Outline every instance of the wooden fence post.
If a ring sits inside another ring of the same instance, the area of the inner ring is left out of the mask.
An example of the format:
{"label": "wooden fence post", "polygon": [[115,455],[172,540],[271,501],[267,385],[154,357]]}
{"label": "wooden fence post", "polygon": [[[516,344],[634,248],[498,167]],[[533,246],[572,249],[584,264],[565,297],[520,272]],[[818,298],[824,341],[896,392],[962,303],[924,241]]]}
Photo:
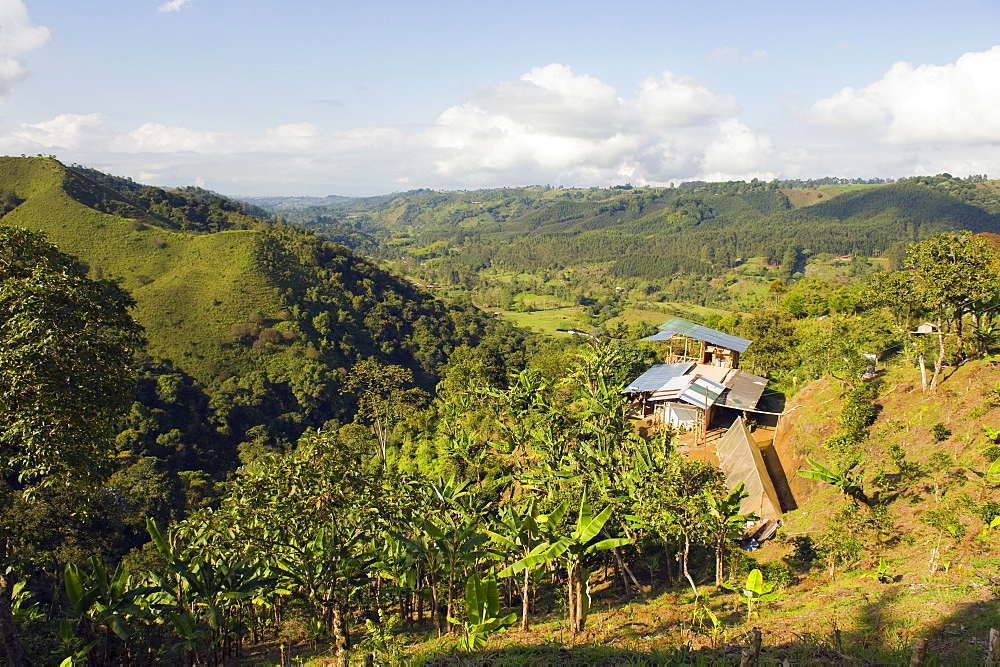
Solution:
{"label": "wooden fence post", "polygon": [[760,629],[755,627],[750,634],[750,646],[742,649],[740,667],[755,667],[757,666],[761,650],[762,636]]}
{"label": "wooden fence post", "polygon": [[927,642],[927,638],[916,638],[912,644],[911,651],[910,667],[921,667],[926,656]]}

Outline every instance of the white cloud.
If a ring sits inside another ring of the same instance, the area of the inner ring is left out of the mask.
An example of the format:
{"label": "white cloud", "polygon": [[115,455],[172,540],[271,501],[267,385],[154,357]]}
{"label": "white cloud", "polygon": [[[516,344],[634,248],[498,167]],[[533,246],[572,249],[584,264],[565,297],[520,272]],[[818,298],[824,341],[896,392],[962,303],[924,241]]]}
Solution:
{"label": "white cloud", "polygon": [[181,153],[188,152],[208,154],[227,153],[240,143],[235,137],[221,133],[191,130],[186,128],[166,126],[158,123],[147,122],[137,129],[115,138],[111,145],[112,150],[127,153]]}
{"label": "white cloud", "polygon": [[169,0],[162,4],[157,9],[162,12],[172,12],[177,11],[190,4],[192,0]]}
{"label": "white cloud", "polygon": [[924,64],[917,66],[899,61],[879,80],[861,89],[845,88],[834,95],[816,102],[806,113],[806,118],[815,123],[840,127],[848,131],[871,133],[887,143],[898,144],[922,144],[927,143],[970,144],[1000,142],[1000,45],[988,51],[966,53],[954,63],[941,66]]}
{"label": "white cloud", "polygon": [[256,183],[286,183],[287,192],[301,192],[296,184],[307,183],[331,193],[383,192],[391,184],[419,187],[465,188],[541,183],[585,186],[627,182],[652,185],[703,177],[704,172],[763,174],[771,157],[770,141],[734,118],[740,109],[735,100],[694,79],[667,72],[641,80],[632,98],[623,98],[615,88],[591,76],[574,74],[568,66],[554,64],[533,69],[517,79],[478,91],[462,103],[443,110],[432,125],[415,127],[361,127],[333,132],[307,122],[291,122],[249,133],[195,129],[151,121],[130,129],[108,128],[114,122],[98,114],[68,115],[21,127],[20,131],[0,138],[0,150],[32,153],[57,148],[60,158],[135,177],[155,185],[194,183],[197,177],[214,189],[241,194],[253,189]]}
{"label": "white cloud", "polygon": [[706,146],[718,132],[711,121],[739,112],[733,97],[716,94],[706,84],[668,72],[641,80],[634,100],[623,100],[614,88],[592,77],[574,74],[568,66],[555,64],[533,69],[515,82],[501,84],[473,96],[468,102],[446,109],[423,137],[439,175],[452,182],[490,183],[517,182],[573,183],[583,185],[596,185],[628,179],[641,184],[679,178],[678,170],[696,169]]}
{"label": "white cloud", "polygon": [[32,124],[23,124],[20,131],[13,132],[14,136],[46,148],[62,148],[77,149],[90,137],[99,134],[104,124],[104,116],[98,112],[84,115],[76,114],[62,114],[48,121]]}
{"label": "white cloud", "polygon": [[482,109],[502,115],[513,123],[547,134],[596,138],[614,133],[614,128],[623,121],[623,105],[614,88],[592,77],[574,75],[569,67],[561,64],[551,64],[544,67],[533,68],[516,82],[503,83],[493,88],[481,91],[463,106],[471,110]]}
{"label": "white cloud", "polygon": [[720,181],[743,180],[755,177],[769,179],[774,174],[765,172],[764,165],[768,164],[773,152],[772,142],[768,136],[756,134],[746,125],[734,118],[719,123],[719,135],[705,149],[702,164],[702,171],[707,180]]}
{"label": "white cloud", "polygon": [[29,19],[27,9],[21,0],[0,0],[0,98],[9,95],[15,83],[25,76],[26,71],[20,59],[24,54],[46,44],[51,37],[48,28],[33,25]]}
{"label": "white cloud", "polygon": [[643,121],[654,127],[679,127],[697,125],[710,120],[715,117],[732,115],[740,110],[734,97],[714,94],[709,87],[689,77],[682,77],[669,72],[665,72],[657,77],[649,77],[640,81],[638,96],[635,105]]}

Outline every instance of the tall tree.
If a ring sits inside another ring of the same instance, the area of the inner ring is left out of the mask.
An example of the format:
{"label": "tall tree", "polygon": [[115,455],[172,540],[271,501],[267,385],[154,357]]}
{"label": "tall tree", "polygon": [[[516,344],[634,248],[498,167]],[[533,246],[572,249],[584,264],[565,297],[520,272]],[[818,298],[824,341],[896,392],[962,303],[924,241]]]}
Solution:
{"label": "tall tree", "polygon": [[0,634],[10,665],[26,664],[11,610],[11,592],[15,581],[8,571],[23,564],[16,561],[31,551],[10,528],[10,517],[17,508],[55,486],[78,486],[77,498],[85,498],[84,489],[94,484],[104,471],[112,425],[131,400],[134,387],[133,354],[141,344],[141,329],[130,316],[131,297],[113,282],[89,280],[78,268],[75,260],[45,241],[43,236],[16,228],[0,226],[0,439],[0,478],[8,481],[0,489]]}
{"label": "tall tree", "polygon": [[985,311],[992,312],[997,306],[997,295],[1000,290],[1000,259],[992,243],[984,237],[966,232],[941,234],[909,246],[905,265],[922,293],[926,306],[938,313],[940,320],[954,326],[959,356],[964,353],[963,318],[972,313],[975,322],[979,323]]}

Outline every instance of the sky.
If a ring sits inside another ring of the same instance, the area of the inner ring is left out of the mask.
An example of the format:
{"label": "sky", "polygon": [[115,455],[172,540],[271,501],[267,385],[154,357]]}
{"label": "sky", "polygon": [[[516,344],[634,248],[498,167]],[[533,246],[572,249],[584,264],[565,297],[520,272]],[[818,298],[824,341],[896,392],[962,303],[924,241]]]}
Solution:
{"label": "sky", "polygon": [[696,2],[488,1],[194,0],[0,0],[0,155],[43,154],[160,187],[197,185],[231,196],[365,196],[422,188],[455,190],[528,185],[574,186],[665,185],[693,180],[892,178],[943,173],[1000,175],[1000,4],[994,0],[844,2]]}

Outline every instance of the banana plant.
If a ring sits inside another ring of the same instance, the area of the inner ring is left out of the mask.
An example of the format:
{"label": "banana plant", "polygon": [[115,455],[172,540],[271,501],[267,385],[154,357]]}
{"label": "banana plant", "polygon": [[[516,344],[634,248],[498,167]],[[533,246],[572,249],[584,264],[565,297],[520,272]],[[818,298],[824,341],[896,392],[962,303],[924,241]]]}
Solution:
{"label": "banana plant", "polygon": [[97,557],[93,556],[89,559],[91,574],[72,563],[65,567],[64,582],[70,605],[70,616],[74,619],[89,619],[96,627],[109,630],[122,639],[127,640],[135,634],[129,623],[134,619],[152,620],[150,613],[135,602],[137,598],[160,590],[155,586],[134,586],[128,567],[121,565],[110,577]]}
{"label": "banana plant", "polygon": [[[584,629],[590,608],[589,572],[583,565],[584,558],[595,553],[631,543],[632,539],[617,537],[596,540],[608,521],[613,510],[610,505],[595,516],[584,489],[575,525],[569,533],[557,539],[552,538],[534,548],[528,555],[500,572],[500,576],[510,576],[545,562],[560,560],[567,572],[570,630],[576,635]],[[564,500],[554,513],[561,517],[566,511]]]}
{"label": "banana plant", "polygon": [[820,481],[836,486],[848,497],[867,506],[871,506],[874,501],[865,494],[862,487],[851,474],[852,469],[857,466],[860,461],[856,461],[841,472],[836,472],[811,459],[806,458],[811,467],[807,470],[801,470],[797,473],[803,477]]}
{"label": "banana plant", "polygon": [[466,634],[464,645],[467,650],[472,651],[482,648],[489,636],[506,631],[516,622],[516,616],[513,612],[503,617],[499,616],[500,610],[499,597],[496,578],[490,575],[483,581],[474,571],[467,581],[465,601],[467,619],[464,623],[449,616],[448,621],[456,625],[460,624],[464,626]]}
{"label": "banana plant", "polygon": [[29,603],[32,594],[26,589],[27,583],[27,579],[19,579],[15,577],[13,568],[6,568],[6,575],[15,580],[11,592],[11,609],[14,620],[20,624],[26,624],[30,622],[44,619],[45,615],[39,602]]}
{"label": "banana plant", "polygon": [[744,482],[739,482],[733,490],[724,495],[716,495],[706,488],[703,492],[708,510],[707,523],[709,527],[710,536],[714,543],[716,566],[716,587],[722,586],[724,578],[723,565],[726,548],[729,542],[740,537],[743,527],[747,522],[755,521],[759,518],[752,513],[740,514],[741,500],[749,495],[744,490]]}
{"label": "banana plant", "polygon": [[730,585],[725,585],[725,587],[740,594],[747,606],[747,620],[749,621],[756,609],[757,605],[775,600],[779,596],[779,592],[773,590],[775,585],[765,583],[761,571],[755,568],[749,574],[745,585],[742,587]]}
{"label": "banana plant", "polygon": [[[547,542],[542,526],[558,525],[563,515],[539,515],[536,501],[532,499],[522,511],[512,506],[507,508],[503,517],[494,527],[486,532],[495,545],[501,548],[506,554],[521,558],[529,557],[533,550]],[[526,632],[529,628],[530,601],[532,566],[525,566],[523,570],[521,589],[522,605],[521,630]],[[565,511],[566,505],[562,503],[561,508]]]}
{"label": "banana plant", "polygon": [[243,636],[247,629],[235,616],[234,611],[244,602],[254,597],[260,590],[271,587],[277,582],[277,578],[268,572],[260,561],[240,558],[228,559],[214,553],[200,553],[190,546],[204,542],[207,528],[203,526],[192,529],[186,546],[173,545],[163,534],[152,519],[147,519],[147,529],[155,546],[160,552],[173,576],[172,581],[153,575],[159,594],[156,607],[170,610],[166,615],[182,641],[180,647],[192,653],[198,650],[197,646],[207,638],[206,644],[214,659],[224,650],[232,635]]}

